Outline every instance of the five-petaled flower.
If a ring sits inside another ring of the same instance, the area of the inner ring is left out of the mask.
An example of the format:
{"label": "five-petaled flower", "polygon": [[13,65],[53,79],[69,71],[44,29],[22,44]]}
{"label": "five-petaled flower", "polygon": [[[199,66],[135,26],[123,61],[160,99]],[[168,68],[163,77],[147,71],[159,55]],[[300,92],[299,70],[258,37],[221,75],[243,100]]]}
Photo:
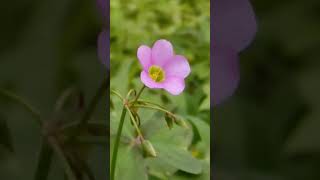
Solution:
{"label": "five-petaled flower", "polygon": [[141,80],[146,87],[153,88],[164,89],[173,95],[177,95],[181,93],[185,88],[185,84],[184,80],[191,72],[189,64],[187,60],[184,56],[180,55],[175,55],[172,45],[169,41],[165,40],[159,40],[154,43],[152,48],[145,45],[141,45],[138,49],[137,56],[143,69],[140,76]]}

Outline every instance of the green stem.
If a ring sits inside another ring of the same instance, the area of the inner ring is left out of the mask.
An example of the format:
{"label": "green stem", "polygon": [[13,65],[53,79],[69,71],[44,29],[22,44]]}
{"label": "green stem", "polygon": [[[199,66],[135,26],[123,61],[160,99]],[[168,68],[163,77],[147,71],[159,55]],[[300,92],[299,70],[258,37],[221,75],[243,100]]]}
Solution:
{"label": "green stem", "polygon": [[52,148],[58,157],[63,168],[64,168],[66,176],[67,176],[68,180],[77,180],[76,176],[73,171],[71,166],[68,161],[67,157],[66,157],[64,152],[62,148],[61,148],[59,144],[54,137],[49,137],[48,140]]}
{"label": "green stem", "polygon": [[55,109],[55,111],[58,111],[62,109],[69,97],[70,98],[73,94],[74,93],[77,91],[73,88],[69,88],[65,90],[61,95],[56,102]]}
{"label": "green stem", "polygon": [[89,120],[92,116],[97,105],[98,105],[99,101],[104,94],[106,93],[109,83],[108,83],[107,79],[105,79],[100,86],[97,91],[90,103],[88,107],[84,113],[83,117],[81,118],[79,122],[79,126],[75,129],[74,133],[72,133],[70,137],[67,138],[73,140],[81,131],[81,130],[85,128],[88,123]]}
{"label": "green stem", "polygon": [[[142,134],[136,123],[134,118],[131,112],[126,103],[125,101],[123,107],[123,108],[120,120],[119,125],[117,132],[115,143],[112,156],[111,169],[111,180],[115,180],[115,173],[117,158],[118,150],[120,142],[123,126],[125,119],[126,111],[128,111],[134,125],[139,135],[142,137]],[[144,84],[143,86],[138,93],[133,102],[133,104],[137,101],[145,88]],[[118,97],[124,101],[124,100],[121,96],[121,95],[114,91],[111,92],[113,93],[118,96]],[[131,93],[135,91],[129,91],[128,95],[129,97]]]}
{"label": "green stem", "polygon": [[136,96],[136,91],[133,89],[131,89],[128,93],[126,97],[127,100],[129,100],[132,93],[134,93],[134,96]]}
{"label": "green stem", "polygon": [[163,108],[155,106],[151,106],[141,105],[136,105],[133,107],[147,108],[161,111],[169,114],[173,116],[175,116],[173,113]]}
{"label": "green stem", "polygon": [[130,116],[132,123],[133,123],[136,130],[138,134],[142,139],[143,137],[143,136],[139,128],[133,115],[129,108],[126,106],[125,106]]}
{"label": "green stem", "polygon": [[53,155],[53,151],[49,145],[44,138],[42,141],[41,149],[39,157],[39,159],[36,172],[35,173],[34,179],[37,180],[46,180],[48,177],[51,164]]}
{"label": "green stem", "polygon": [[117,159],[118,150],[120,141],[120,139],[122,132],[123,127],[125,119],[126,111],[126,107],[124,106],[122,110],[121,116],[117,132],[117,134],[114,147],[112,156],[111,169],[111,180],[115,180],[115,171]]}
{"label": "green stem", "polygon": [[133,104],[137,101],[142,93],[146,86],[144,84],[142,88],[141,88],[133,102]]}
{"label": "green stem", "polygon": [[97,91],[95,95],[91,101],[81,120],[80,121],[81,124],[85,125],[88,121],[92,115],[98,103],[101,98],[106,92],[107,88],[109,84],[107,80],[104,80],[103,82]]}
{"label": "green stem", "polygon": [[117,92],[113,90],[111,90],[111,93],[115,95],[120,99],[123,101],[124,101],[124,98]]}
{"label": "green stem", "polygon": [[155,106],[165,109],[165,107],[161,105],[145,100],[141,100],[141,99],[136,102],[140,103],[144,103]]}
{"label": "green stem", "polygon": [[41,116],[38,110],[33,107],[20,97],[12,93],[2,89],[0,89],[0,95],[2,95],[7,98],[8,98],[13,101],[16,102],[21,105],[28,111],[31,113],[39,125],[42,125],[43,123],[41,117]]}

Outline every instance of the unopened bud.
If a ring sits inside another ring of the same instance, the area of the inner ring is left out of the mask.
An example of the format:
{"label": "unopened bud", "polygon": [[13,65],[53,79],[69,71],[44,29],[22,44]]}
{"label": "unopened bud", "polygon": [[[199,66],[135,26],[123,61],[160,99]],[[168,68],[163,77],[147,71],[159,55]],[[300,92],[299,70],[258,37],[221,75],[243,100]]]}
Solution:
{"label": "unopened bud", "polygon": [[171,128],[172,130],[173,125],[173,121],[174,121],[172,117],[167,113],[165,115],[165,119],[166,123],[170,130]]}
{"label": "unopened bud", "polygon": [[179,126],[180,126],[184,128],[189,128],[187,124],[184,120],[177,118],[176,120],[175,118],[175,123]]}
{"label": "unopened bud", "polygon": [[146,140],[143,140],[142,145],[143,149],[147,156],[152,157],[157,157],[157,154],[153,146],[150,141]]}

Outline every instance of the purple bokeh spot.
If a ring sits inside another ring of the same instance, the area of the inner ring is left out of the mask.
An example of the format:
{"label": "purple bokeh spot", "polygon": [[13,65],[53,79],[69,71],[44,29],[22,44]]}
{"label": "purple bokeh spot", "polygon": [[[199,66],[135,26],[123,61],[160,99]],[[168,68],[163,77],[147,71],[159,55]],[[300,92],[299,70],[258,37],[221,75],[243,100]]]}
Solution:
{"label": "purple bokeh spot", "polygon": [[102,64],[106,66],[109,71],[110,69],[110,64],[109,60],[110,48],[109,39],[110,35],[109,30],[109,24],[110,20],[109,15],[109,4],[107,0],[97,0],[97,6],[100,13],[102,17],[103,28],[102,32],[98,35],[97,45],[98,49],[98,55],[99,59],[102,63]]}
{"label": "purple bokeh spot", "polygon": [[101,32],[98,37],[98,55],[99,59],[102,63],[103,64],[109,69],[109,62],[108,64],[109,56],[109,32],[106,30],[105,30]]}
{"label": "purple bokeh spot", "polygon": [[248,0],[214,0],[212,3],[212,9],[211,13],[212,21],[211,26],[212,34],[211,39],[212,47],[211,52],[213,53],[211,62],[211,70],[212,74],[211,79],[211,102],[213,106],[219,104],[234,93],[239,83],[240,78],[238,53],[246,48],[250,44],[254,37],[257,30],[257,27],[254,13],[251,5]]}

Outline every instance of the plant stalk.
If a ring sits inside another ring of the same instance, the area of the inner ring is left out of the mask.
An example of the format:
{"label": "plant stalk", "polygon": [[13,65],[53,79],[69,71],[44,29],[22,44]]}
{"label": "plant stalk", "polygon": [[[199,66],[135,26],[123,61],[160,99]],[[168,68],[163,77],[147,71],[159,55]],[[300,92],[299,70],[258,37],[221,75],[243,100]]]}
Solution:
{"label": "plant stalk", "polygon": [[29,104],[24,100],[20,97],[15,94],[12,93],[2,89],[0,89],[0,95],[1,95],[21,105],[28,111],[32,114],[35,119],[40,126],[43,124],[41,116],[39,111],[35,108]]}
{"label": "plant stalk", "polygon": [[48,177],[52,160],[53,155],[53,151],[52,149],[45,139],[42,140],[40,155],[39,153],[39,158],[36,172],[35,173],[34,179],[37,180],[46,180]]}
{"label": "plant stalk", "polygon": [[[115,172],[117,160],[118,151],[123,127],[125,119],[126,111],[129,111],[129,113],[137,131],[139,135],[143,138],[141,133],[134,119],[130,111],[125,101],[124,103],[120,120],[117,132],[115,143],[112,156],[111,167],[111,172],[110,177],[111,175],[111,180],[115,180]],[[145,88],[145,85],[143,85],[143,86],[140,90],[132,103],[134,105],[135,101],[136,103]],[[121,99],[121,96],[116,93],[116,95],[120,97]]]}
{"label": "plant stalk", "polygon": [[125,119],[126,111],[125,104],[122,110],[120,121],[117,132],[115,143],[112,156],[111,168],[111,172],[110,177],[111,175],[111,180],[115,180],[115,170],[117,161],[118,147],[119,149],[120,140],[124,123]]}

